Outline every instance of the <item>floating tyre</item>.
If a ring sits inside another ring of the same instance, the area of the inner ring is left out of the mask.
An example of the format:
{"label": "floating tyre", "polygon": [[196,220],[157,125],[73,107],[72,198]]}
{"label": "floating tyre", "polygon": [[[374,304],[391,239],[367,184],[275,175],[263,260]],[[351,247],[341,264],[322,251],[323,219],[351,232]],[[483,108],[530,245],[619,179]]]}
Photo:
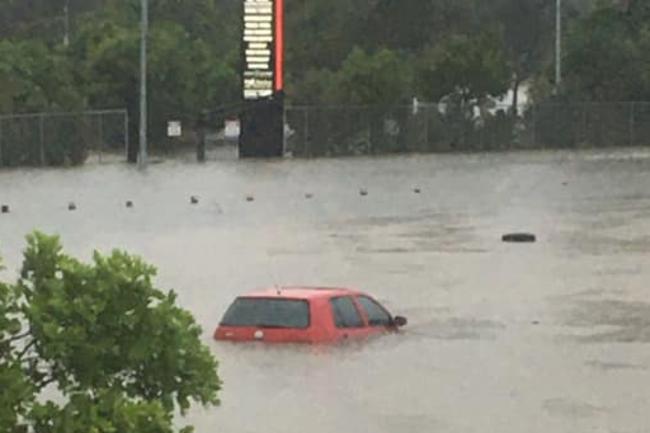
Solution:
{"label": "floating tyre", "polygon": [[190,203],[193,204],[198,204],[199,202],[199,198],[196,196],[191,196],[190,199]]}
{"label": "floating tyre", "polygon": [[6,214],[10,212],[10,209],[8,205],[4,205],[0,206],[0,212],[4,214]]}
{"label": "floating tyre", "polygon": [[502,241],[508,243],[533,243],[537,240],[535,235],[530,233],[509,233],[511,234],[506,234],[502,236]]}

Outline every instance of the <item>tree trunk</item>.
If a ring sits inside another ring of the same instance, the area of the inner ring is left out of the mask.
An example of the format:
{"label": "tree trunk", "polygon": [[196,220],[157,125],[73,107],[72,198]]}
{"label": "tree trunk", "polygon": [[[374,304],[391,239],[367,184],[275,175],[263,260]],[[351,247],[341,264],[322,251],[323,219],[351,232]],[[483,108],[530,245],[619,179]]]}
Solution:
{"label": "tree trunk", "polygon": [[514,116],[518,116],[519,93],[519,90],[521,82],[520,78],[518,74],[516,74],[514,79],[512,91],[513,91],[512,109],[512,113]]}

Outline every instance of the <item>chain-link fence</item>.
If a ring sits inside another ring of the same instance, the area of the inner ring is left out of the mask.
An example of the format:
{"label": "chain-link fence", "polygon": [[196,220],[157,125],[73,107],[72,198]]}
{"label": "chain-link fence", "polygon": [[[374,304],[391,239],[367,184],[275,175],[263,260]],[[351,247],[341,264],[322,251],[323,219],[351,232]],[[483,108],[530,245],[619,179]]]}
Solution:
{"label": "chain-link fence", "polygon": [[480,109],[476,107],[468,108],[443,104],[421,104],[414,106],[372,107],[368,106],[295,106],[286,108],[286,152],[294,156],[306,157],[395,153],[507,150],[526,149],[638,146],[650,145],[650,102],[618,103],[540,104],[520,108],[515,116],[510,105],[496,105]]}
{"label": "chain-link fence", "polygon": [[25,166],[53,166],[82,164],[91,157],[101,162],[107,159],[124,158],[129,139],[128,134],[129,122],[126,110],[103,110],[74,113],[48,113],[0,115],[0,167]]}

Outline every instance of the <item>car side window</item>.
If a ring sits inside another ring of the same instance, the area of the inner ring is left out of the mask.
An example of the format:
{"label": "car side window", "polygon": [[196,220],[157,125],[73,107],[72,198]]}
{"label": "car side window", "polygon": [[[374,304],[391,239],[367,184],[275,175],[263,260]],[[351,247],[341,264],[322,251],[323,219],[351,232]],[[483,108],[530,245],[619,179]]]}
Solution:
{"label": "car side window", "polygon": [[365,311],[367,315],[369,324],[371,326],[379,327],[382,326],[392,326],[392,320],[390,315],[385,309],[372,299],[365,296],[359,296],[358,300],[362,307]]}
{"label": "car side window", "polygon": [[330,299],[334,321],[337,328],[356,328],[363,327],[364,323],[351,297],[339,297]]}

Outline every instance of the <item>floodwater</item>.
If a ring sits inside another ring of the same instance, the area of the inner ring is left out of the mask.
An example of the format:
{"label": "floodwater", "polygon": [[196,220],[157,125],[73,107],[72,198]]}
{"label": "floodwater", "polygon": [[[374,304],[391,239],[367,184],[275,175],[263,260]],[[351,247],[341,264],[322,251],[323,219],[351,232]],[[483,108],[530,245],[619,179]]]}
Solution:
{"label": "floodwater", "polygon": [[[218,358],[225,386],[220,409],[194,409],[187,421],[196,424],[197,433],[312,432],[580,433],[585,432],[638,433],[650,431],[650,295],[650,152],[639,150],[426,156],[269,162],[214,162],[202,165],[177,161],[151,165],[144,174],[122,164],[93,165],[70,170],[24,170],[0,172],[0,202],[11,204],[12,214],[0,216],[0,249],[12,271],[18,267],[25,234],[35,228],[62,235],[67,251],[86,260],[94,247],[106,252],[115,246],[139,254],[159,267],[159,286],[178,290],[181,304],[192,311],[205,329],[204,339]],[[273,284],[354,286],[372,292],[394,312],[410,318],[406,332],[357,346],[325,348],[238,346],[213,342],[209,336],[231,300],[242,291]],[[537,233],[538,243],[526,245],[502,244],[502,233],[521,230]],[[67,210],[69,200],[78,204],[75,213]],[[199,205],[189,204],[191,194],[200,197]],[[135,202],[131,210],[124,206],[126,199]]]}

